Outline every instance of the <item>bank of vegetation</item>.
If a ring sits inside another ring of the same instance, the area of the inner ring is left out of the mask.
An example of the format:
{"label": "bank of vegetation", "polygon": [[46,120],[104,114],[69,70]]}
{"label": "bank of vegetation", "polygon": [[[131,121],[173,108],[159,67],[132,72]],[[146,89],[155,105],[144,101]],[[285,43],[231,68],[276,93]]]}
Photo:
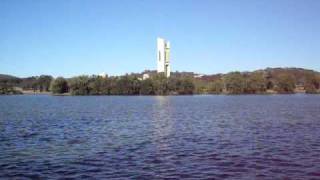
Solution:
{"label": "bank of vegetation", "polygon": [[298,68],[268,68],[268,69],[251,72],[233,72],[226,74],[221,74],[209,76],[203,76],[202,78],[195,80],[196,86],[198,88],[195,92],[202,94],[202,93],[215,94],[267,94],[274,93],[281,94],[304,93],[320,93],[320,73],[315,71]]}
{"label": "bank of vegetation", "polygon": [[142,74],[129,74],[122,76],[100,77],[102,76],[88,76],[84,75],[70,78],[59,77],[55,78],[51,76],[45,75],[26,78],[17,78],[12,76],[0,75],[0,94],[13,94],[20,93],[19,88],[23,91],[44,92],[49,92],[56,95],[175,95],[198,94],[262,94],[279,93],[284,94],[297,93],[320,93],[320,73],[315,71],[297,68],[268,68],[268,69],[249,72],[231,72],[227,74],[206,75],[200,76],[193,73],[183,72],[174,72],[170,78],[166,78],[163,74],[158,74],[153,71],[143,72],[149,74],[151,78],[142,79]]}
{"label": "bank of vegetation", "polygon": [[0,74],[0,95],[7,94],[21,94],[24,92],[35,92],[33,93],[49,92],[50,90],[50,84],[53,79],[53,77],[48,75],[35,76],[24,78],[20,78],[8,75],[4,75]]}
{"label": "bank of vegetation", "polygon": [[52,93],[57,94],[69,93],[72,95],[170,95],[193,94],[195,88],[194,86],[193,79],[188,77],[178,78],[173,77],[167,78],[161,74],[157,74],[147,79],[143,80],[136,75],[127,75],[116,77],[85,76],[79,76],[68,79],[61,77],[56,78],[51,84],[51,89]]}

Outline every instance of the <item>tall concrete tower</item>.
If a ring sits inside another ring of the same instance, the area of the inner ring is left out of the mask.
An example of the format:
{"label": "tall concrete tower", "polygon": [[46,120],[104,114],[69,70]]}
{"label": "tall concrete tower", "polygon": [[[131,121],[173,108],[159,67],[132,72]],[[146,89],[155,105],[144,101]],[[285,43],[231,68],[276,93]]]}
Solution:
{"label": "tall concrete tower", "polygon": [[157,39],[157,72],[160,73],[164,73],[166,77],[170,77],[170,60],[169,62],[170,56],[170,42],[165,40],[166,39],[158,38]]}

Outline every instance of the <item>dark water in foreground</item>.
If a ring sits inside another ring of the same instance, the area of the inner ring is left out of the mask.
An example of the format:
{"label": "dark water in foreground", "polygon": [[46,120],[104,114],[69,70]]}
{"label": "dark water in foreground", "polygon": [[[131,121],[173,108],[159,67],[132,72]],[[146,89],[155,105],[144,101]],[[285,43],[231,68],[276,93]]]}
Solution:
{"label": "dark water in foreground", "polygon": [[64,97],[42,96],[0,96],[0,178],[42,178],[100,178],[136,179],[191,178],[200,179],[204,178],[219,179],[229,178],[234,179],[320,179],[320,96],[314,95],[275,95],[273,96],[189,96],[167,97]]}

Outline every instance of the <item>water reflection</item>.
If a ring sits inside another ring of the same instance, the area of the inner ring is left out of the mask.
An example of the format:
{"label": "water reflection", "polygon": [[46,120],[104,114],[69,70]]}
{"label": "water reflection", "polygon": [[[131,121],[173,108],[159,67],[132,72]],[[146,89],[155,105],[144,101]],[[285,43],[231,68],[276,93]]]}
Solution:
{"label": "water reflection", "polygon": [[174,107],[172,107],[170,101],[170,97],[164,96],[156,96],[155,98],[155,102],[152,109],[153,110],[151,122],[152,126],[152,137],[153,141],[156,145],[158,153],[169,149],[169,146],[170,138],[174,132],[174,127],[175,119],[171,117],[171,112],[174,111]]}

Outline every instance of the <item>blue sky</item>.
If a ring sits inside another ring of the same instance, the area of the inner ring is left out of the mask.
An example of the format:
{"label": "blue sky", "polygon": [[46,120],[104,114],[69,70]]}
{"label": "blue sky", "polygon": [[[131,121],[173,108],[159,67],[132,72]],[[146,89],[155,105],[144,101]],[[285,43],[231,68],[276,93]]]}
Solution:
{"label": "blue sky", "polygon": [[64,0],[0,0],[0,73],[24,77],[33,75],[48,74],[67,77],[83,74],[98,74],[102,72],[112,75],[118,75],[133,72],[141,72],[146,69],[156,69],[156,39],[159,35],[171,41],[172,51],[171,62],[173,71],[190,71],[209,74],[260,69],[268,67],[299,67],[312,69],[320,71],[320,0],[220,0],[164,0],[160,1],[152,0]]}

